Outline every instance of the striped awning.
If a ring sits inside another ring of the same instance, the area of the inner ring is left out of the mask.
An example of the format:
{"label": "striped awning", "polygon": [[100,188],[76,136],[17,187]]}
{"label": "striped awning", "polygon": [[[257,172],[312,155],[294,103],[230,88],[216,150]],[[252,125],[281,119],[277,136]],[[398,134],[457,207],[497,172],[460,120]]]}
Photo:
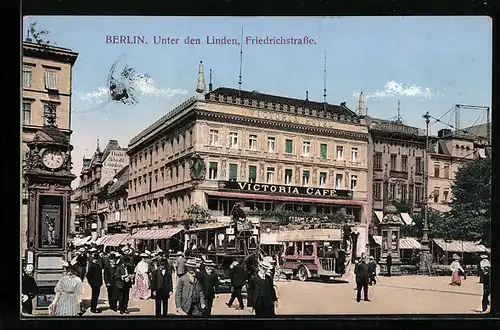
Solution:
{"label": "striped awning", "polygon": [[376,244],[381,246],[382,244],[382,236],[373,235],[373,237],[372,235],[374,241]]}
{"label": "striped awning", "polygon": [[132,239],[145,240],[166,239],[170,238],[180,232],[184,230],[183,228],[162,228],[164,229],[142,230],[141,230],[133,234],[130,238]]}
{"label": "striped awning", "polygon": [[374,215],[375,213],[376,219],[377,219],[379,223],[381,223],[383,219],[383,212],[381,211],[373,211]]}
{"label": "striped awning", "polygon": [[458,240],[448,241],[448,242],[443,239],[432,239],[439,247],[445,251],[459,253],[464,252],[475,253],[488,252],[486,246],[482,245],[475,242],[467,241],[462,241]]}
{"label": "striped awning", "polygon": [[198,226],[198,227],[190,229],[188,232],[193,232],[205,230],[210,230],[224,228],[231,226],[229,224],[221,223],[210,223],[208,224],[203,224]]}
{"label": "striped awning", "polygon": [[406,237],[404,238],[400,238],[399,241],[399,245],[400,249],[411,250],[419,250],[421,249],[421,245],[415,238],[411,237]]}
{"label": "striped awning", "polygon": [[120,234],[106,235],[96,240],[96,245],[113,246],[118,246],[124,244],[126,240],[130,237],[130,234]]}

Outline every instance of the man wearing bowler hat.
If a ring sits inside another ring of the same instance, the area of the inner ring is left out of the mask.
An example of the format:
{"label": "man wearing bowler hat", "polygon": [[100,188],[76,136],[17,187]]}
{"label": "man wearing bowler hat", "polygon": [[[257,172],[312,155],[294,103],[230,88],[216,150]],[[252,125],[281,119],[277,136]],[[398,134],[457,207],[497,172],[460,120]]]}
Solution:
{"label": "man wearing bowler hat", "polygon": [[166,317],[168,313],[168,302],[169,298],[173,291],[172,276],[169,263],[166,258],[161,257],[159,260],[159,265],[158,269],[154,271],[152,278],[152,289],[155,293],[155,315],[158,317],[162,316]]}
{"label": "man wearing bowler hat", "polygon": [[269,274],[272,267],[271,263],[267,260],[264,260],[259,263],[259,271],[254,275],[250,281],[251,295],[251,308],[250,312],[255,312],[255,316],[266,317],[270,317],[275,316],[275,312],[277,305],[278,298],[271,278]]}
{"label": "man wearing bowler hat", "polygon": [[186,262],[186,267],[187,273],[177,279],[178,280],[175,292],[175,300],[177,313],[181,315],[196,316],[202,316],[202,313],[206,306],[203,291],[198,279],[196,277],[195,271],[199,266],[192,258]]}

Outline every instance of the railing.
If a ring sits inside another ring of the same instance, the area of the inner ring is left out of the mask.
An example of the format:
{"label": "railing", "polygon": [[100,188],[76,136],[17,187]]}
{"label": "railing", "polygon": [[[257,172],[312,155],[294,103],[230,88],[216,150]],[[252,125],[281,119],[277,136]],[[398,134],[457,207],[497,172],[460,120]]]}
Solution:
{"label": "railing", "polygon": [[324,271],[335,271],[336,261],[335,263],[335,258],[321,258],[323,259],[319,259],[321,265]]}

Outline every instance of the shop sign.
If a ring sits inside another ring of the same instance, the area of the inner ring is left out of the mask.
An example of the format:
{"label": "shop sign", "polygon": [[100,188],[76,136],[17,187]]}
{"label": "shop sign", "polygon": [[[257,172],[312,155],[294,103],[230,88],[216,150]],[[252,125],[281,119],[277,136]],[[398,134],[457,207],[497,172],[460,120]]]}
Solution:
{"label": "shop sign", "polygon": [[268,193],[301,196],[311,196],[324,197],[337,198],[352,199],[352,191],[350,190],[329,189],[325,188],[305,187],[298,186],[282,185],[268,184],[244,182],[232,181],[221,181],[219,184],[219,188],[231,190],[238,190],[243,192],[256,193]]}

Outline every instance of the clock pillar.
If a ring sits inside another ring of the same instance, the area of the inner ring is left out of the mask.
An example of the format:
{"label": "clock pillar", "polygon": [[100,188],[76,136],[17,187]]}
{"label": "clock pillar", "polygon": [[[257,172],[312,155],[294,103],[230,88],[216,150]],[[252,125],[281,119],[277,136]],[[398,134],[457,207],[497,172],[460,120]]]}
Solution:
{"label": "clock pillar", "polygon": [[54,288],[63,274],[62,261],[66,260],[68,255],[68,245],[71,193],[71,182],[77,177],[71,173],[72,166],[71,157],[72,147],[69,142],[69,136],[58,129],[55,123],[55,114],[53,110],[47,116],[47,125],[35,134],[33,140],[27,143],[28,149],[23,170],[23,174],[27,187],[28,225],[27,250],[20,253],[26,256],[27,263],[33,266],[35,279],[39,288],[39,294],[34,300],[36,309],[44,309],[49,305],[54,297]]}

